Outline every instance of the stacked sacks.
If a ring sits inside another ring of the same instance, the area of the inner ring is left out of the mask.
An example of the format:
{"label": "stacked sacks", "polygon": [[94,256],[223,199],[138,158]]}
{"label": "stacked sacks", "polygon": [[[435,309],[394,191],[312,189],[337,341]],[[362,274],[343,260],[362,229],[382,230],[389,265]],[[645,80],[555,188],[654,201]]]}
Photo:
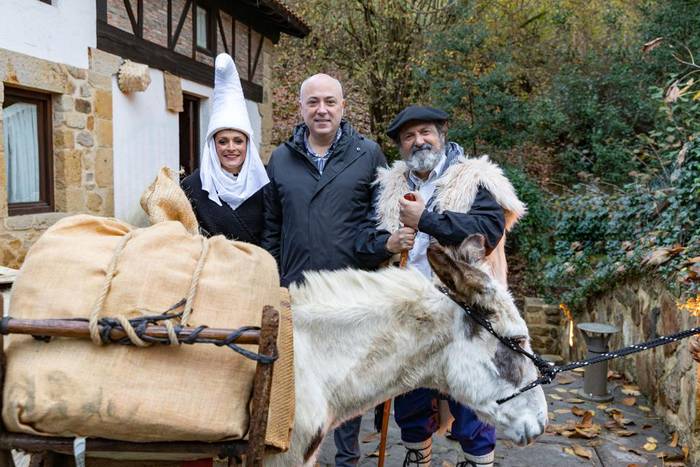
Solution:
{"label": "stacked sacks", "polygon": [[[260,323],[263,306],[272,305],[282,312],[281,333],[288,341],[279,343],[281,358],[276,364],[269,423],[277,425],[274,436],[268,436],[267,443],[280,449],[287,449],[293,416],[289,401],[294,401],[290,315],[285,295],[280,289],[275,260],[261,248],[217,236],[210,239],[190,234],[180,222],[167,221],[139,230],[117,220],[81,215],[67,218],[50,228],[29,251],[13,289],[10,317],[30,319],[63,318],[88,318],[93,311],[104,317],[125,316],[129,318],[164,312],[190,295],[193,299],[187,325],[234,329]],[[256,364],[228,349],[205,344],[141,348],[117,345],[98,346],[89,340],[55,338],[48,344],[29,337],[14,335],[9,338],[2,418],[8,431],[41,435],[101,437],[129,441],[215,441],[244,438],[249,422],[248,406]]]}

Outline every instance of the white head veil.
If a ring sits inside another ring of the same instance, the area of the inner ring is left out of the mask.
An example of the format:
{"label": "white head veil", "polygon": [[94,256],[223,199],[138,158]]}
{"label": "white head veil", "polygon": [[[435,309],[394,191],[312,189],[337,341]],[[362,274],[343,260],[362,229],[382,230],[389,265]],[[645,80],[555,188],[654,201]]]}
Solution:
{"label": "white head veil", "polygon": [[[203,189],[209,193],[209,199],[221,206],[224,201],[234,210],[270,181],[253,140],[253,132],[247,110],[239,76],[233,60],[228,54],[222,53],[215,58],[215,85],[212,99],[211,112],[206,139],[203,147],[200,168],[200,177]],[[246,158],[236,179],[226,174],[222,168],[216,152],[214,136],[217,132],[224,129],[232,129],[245,133],[248,137]]]}

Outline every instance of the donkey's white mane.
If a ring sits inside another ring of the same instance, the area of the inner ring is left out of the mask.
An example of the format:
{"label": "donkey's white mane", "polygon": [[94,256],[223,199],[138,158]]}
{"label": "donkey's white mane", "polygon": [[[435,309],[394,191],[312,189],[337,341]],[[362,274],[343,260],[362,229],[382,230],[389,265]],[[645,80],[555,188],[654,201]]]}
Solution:
{"label": "donkey's white mane", "polygon": [[304,283],[291,285],[290,290],[294,305],[300,307],[301,314],[295,314],[295,319],[304,319],[303,312],[318,313],[323,316],[313,316],[314,320],[326,318],[336,319],[341,317],[353,322],[367,314],[369,309],[373,313],[391,313],[391,305],[395,305],[397,299],[404,299],[407,304],[424,300],[427,294],[439,295],[432,282],[423,276],[418,270],[413,268],[401,269],[390,267],[381,270],[371,272],[352,269],[346,269],[329,272],[304,272]]}

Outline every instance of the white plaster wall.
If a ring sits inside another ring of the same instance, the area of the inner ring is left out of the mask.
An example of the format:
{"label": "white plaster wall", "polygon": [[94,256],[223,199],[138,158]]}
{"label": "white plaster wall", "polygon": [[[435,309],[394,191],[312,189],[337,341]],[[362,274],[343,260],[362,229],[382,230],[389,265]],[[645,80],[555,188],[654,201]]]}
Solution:
{"label": "white plaster wall", "polygon": [[114,77],[112,86],[113,98],[113,120],[114,188],[115,216],[136,226],[147,226],[148,222],[139,202],[142,193],[154,179],[161,167],[168,166],[176,172],[179,168],[179,144],[178,137],[179,127],[178,114],[166,109],[163,74],[160,70],[150,69],[150,75],[152,80],[146,92],[137,92],[127,95],[120,91]]}
{"label": "white plaster wall", "polygon": [[96,2],[92,0],[53,0],[52,5],[35,0],[0,0],[0,48],[59,63],[70,65],[84,69],[88,69],[88,47],[96,47]]}

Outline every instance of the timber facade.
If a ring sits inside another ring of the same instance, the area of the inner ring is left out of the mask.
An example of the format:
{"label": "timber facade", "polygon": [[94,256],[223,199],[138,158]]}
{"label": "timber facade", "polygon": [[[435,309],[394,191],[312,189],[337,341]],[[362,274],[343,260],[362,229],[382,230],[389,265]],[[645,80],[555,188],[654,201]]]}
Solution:
{"label": "timber facade", "polygon": [[[163,165],[189,173],[197,167],[203,134],[206,130],[216,54],[226,52],[233,56],[240,74],[260,154],[265,159],[271,151],[272,110],[270,89],[273,47],[283,33],[303,38],[310,29],[278,0],[3,0],[0,8],[0,168],[0,265],[19,268],[29,247],[45,229],[64,216],[83,213],[118,217],[138,226],[146,223],[138,202],[141,194]],[[119,74],[126,60],[147,66],[143,90],[120,89]]]}

